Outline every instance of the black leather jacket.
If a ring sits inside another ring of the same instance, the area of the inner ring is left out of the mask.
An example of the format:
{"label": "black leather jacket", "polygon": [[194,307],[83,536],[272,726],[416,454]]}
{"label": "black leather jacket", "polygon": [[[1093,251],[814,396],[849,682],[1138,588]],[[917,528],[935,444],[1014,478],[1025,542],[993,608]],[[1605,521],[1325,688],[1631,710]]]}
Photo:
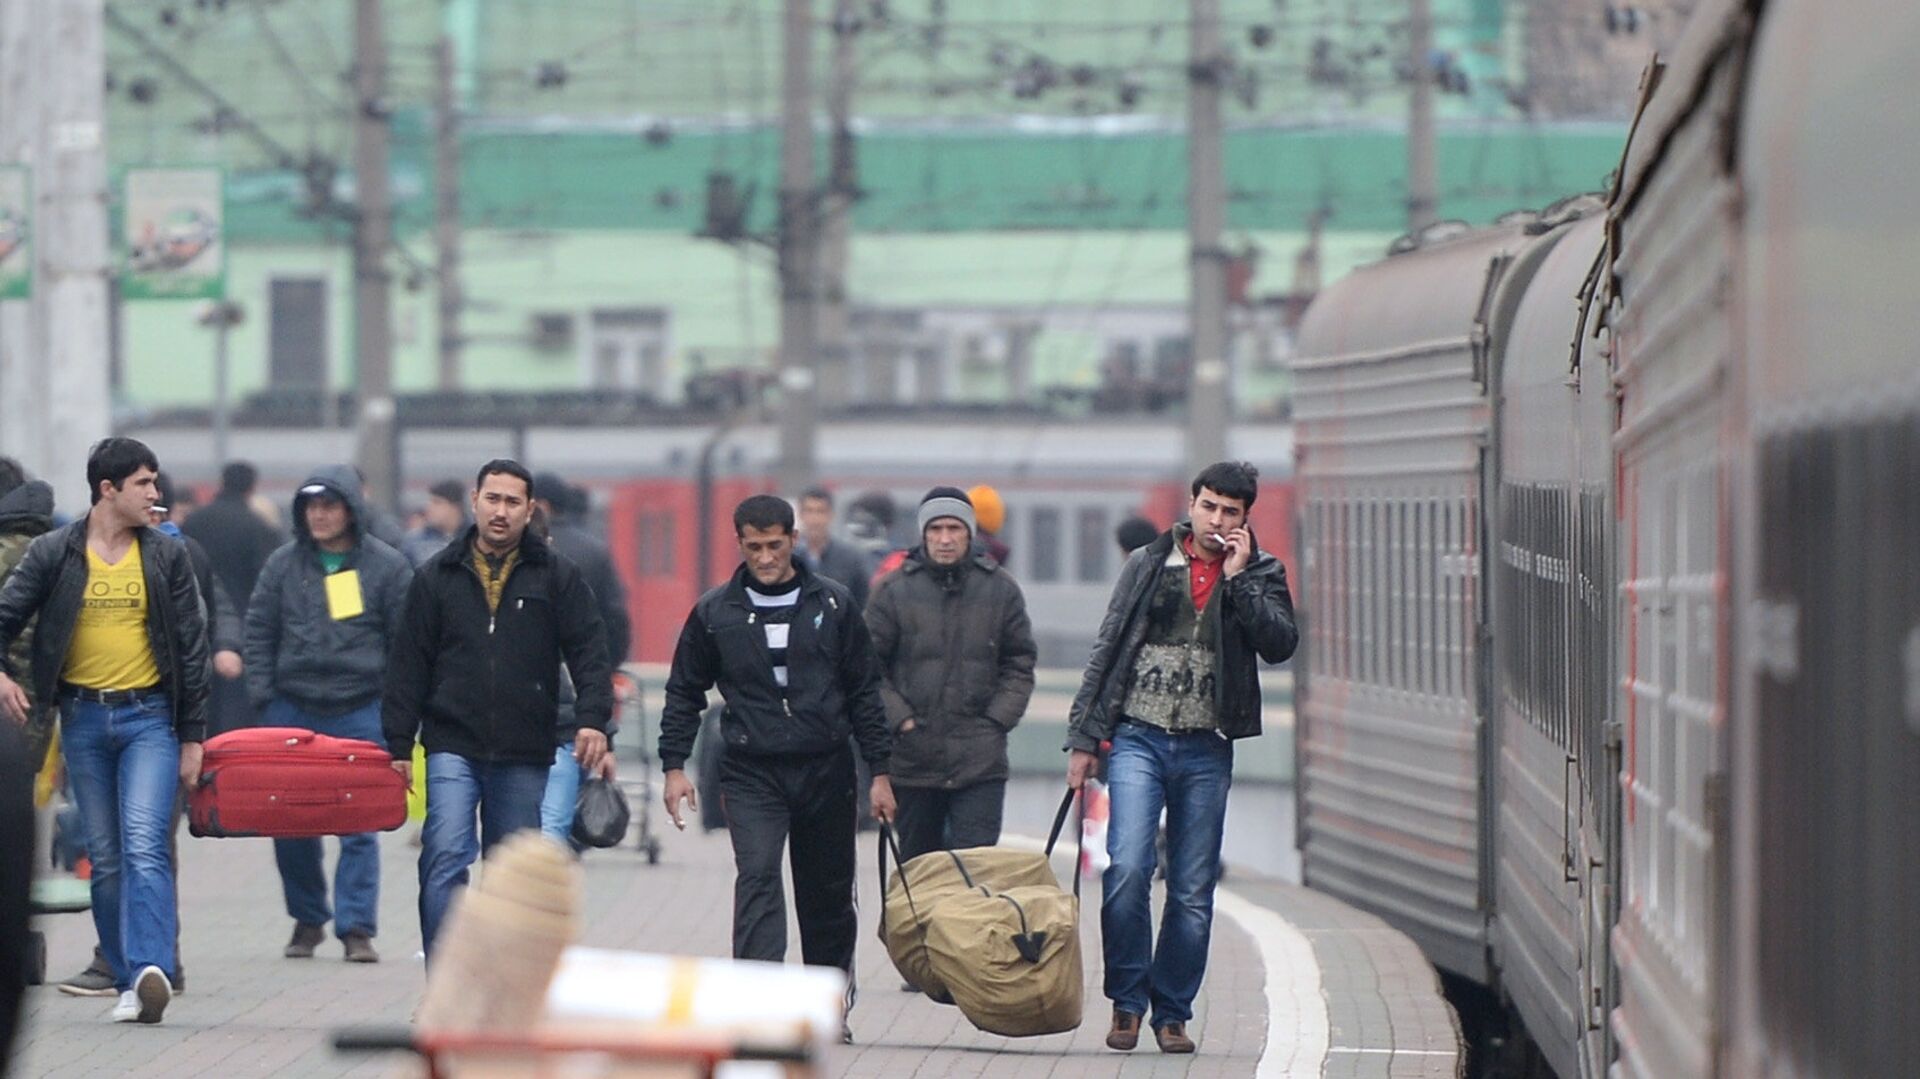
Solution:
{"label": "black leather jacket", "polygon": [[[181,742],[199,742],[204,738],[210,680],[207,616],[186,545],[148,526],[136,531],[148,597],[146,626],[155,661],[169,698],[177,736]],[[86,552],[87,517],[36,538],[0,592],[0,667],[9,644],[38,613],[32,652],[34,699],[39,710],[51,706],[57,697],[57,684],[77,623],[88,576]]]}
{"label": "black leather jacket", "polygon": [[[1284,566],[1274,556],[1256,547],[1256,551],[1248,566],[1237,576],[1221,580],[1215,587],[1221,591],[1206,617],[1216,619],[1215,714],[1222,733],[1234,740],[1261,734],[1261,700],[1257,660],[1279,664],[1292,656],[1298,637]],[[1112,738],[1131,677],[1132,668],[1148,629],[1145,613],[1178,536],[1186,535],[1183,523],[1130,556],[1115,587],[1070,714],[1066,748],[1098,753],[1101,741]]]}
{"label": "black leather jacket", "polygon": [[790,684],[783,688],[775,680],[762,625],[745,593],[748,572],[743,564],[730,581],[709,591],[694,604],[677,645],[665,691],[658,750],[664,771],[682,768],[692,749],[710,689],[717,685],[727,705],[719,727],[728,748],[752,755],[801,755],[831,752],[845,745],[850,734],[857,740],[861,754],[875,776],[889,771],[890,750],[885,711],[879,692],[880,674],[867,627],[847,588],[796,563],[802,593],[793,616],[787,654]]}

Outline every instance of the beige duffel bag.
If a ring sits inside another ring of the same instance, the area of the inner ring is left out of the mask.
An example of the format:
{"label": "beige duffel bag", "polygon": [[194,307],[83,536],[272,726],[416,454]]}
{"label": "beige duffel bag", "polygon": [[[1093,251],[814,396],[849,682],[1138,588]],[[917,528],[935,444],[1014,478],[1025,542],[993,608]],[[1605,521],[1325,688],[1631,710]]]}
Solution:
{"label": "beige duffel bag", "polygon": [[[887,889],[880,933],[901,975],[939,1002],[956,1004],[979,1029],[1007,1036],[1031,1036],[1075,1029],[1082,1021],[1084,989],[1078,921],[1078,862],[1071,897],[1058,886],[1046,854],[989,848],[931,852],[911,860],[886,882],[886,852],[894,839],[883,826],[881,870]],[[1070,790],[1062,801],[1046,846],[1051,852],[1074,797]]]}

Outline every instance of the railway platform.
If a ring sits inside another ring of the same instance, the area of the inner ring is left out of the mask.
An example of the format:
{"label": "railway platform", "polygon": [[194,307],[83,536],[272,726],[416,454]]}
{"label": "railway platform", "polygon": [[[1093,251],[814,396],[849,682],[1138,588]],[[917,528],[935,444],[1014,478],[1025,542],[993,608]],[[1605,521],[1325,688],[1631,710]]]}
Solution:
{"label": "railway platform", "polygon": [[[1090,882],[1083,924],[1088,990],[1086,1021],[1076,1033],[1012,1040],[975,1031],[954,1009],[904,991],[873,931],[877,911],[873,836],[862,834],[860,994],[850,1019],[856,1042],[836,1061],[839,1074],[870,1077],[1305,1076],[1441,1079],[1459,1074],[1461,1056],[1455,1018],[1440,995],[1437,978],[1409,940],[1371,917],[1299,887],[1233,870],[1222,887],[1209,971],[1190,1029],[1200,1044],[1194,1056],[1162,1056],[1147,1037],[1133,1054],[1114,1054],[1102,1045],[1108,1011],[1100,986],[1096,882]],[[415,856],[408,829],[384,835],[379,965],[346,964],[331,938],[313,960],[286,960],[279,954],[290,929],[268,841],[181,839],[183,950],[189,984],[158,1027],[108,1022],[112,999],[68,997],[47,986],[30,990],[23,1034],[9,1075],[25,1077],[248,1077],[391,1076],[404,1058],[338,1055],[329,1045],[330,1031],[348,1025],[405,1022],[424,985],[415,906]],[[661,862],[653,866],[632,846],[590,854],[587,864],[583,944],[722,957],[727,952],[732,857],[726,835],[690,831],[665,835]],[[94,937],[86,914],[43,917],[54,977],[84,966]],[[1010,804],[1008,831],[1035,835],[1047,823]]]}

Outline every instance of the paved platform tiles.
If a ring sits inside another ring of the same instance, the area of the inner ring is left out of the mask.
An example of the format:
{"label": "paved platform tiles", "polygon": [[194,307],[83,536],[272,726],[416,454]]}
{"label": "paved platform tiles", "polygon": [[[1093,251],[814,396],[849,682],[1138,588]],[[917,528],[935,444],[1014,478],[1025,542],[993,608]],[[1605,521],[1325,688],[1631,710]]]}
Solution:
{"label": "paved platform tiles", "polygon": [[[1142,1077],[1230,1076],[1443,1077],[1456,1075],[1458,1037],[1432,974],[1405,938],[1329,899],[1287,885],[1233,876],[1215,928],[1208,978],[1190,1028],[1201,1049],[1191,1057],[1163,1056],[1146,1035],[1133,1055],[1114,1054],[1102,1045],[1109,1007],[1100,993],[1097,882],[1089,881],[1083,926],[1088,988],[1087,1022],[1073,1034],[1013,1040],[977,1032],[953,1009],[904,992],[873,931],[877,910],[873,836],[862,835],[860,997],[851,1019],[857,1043],[836,1061],[845,1076]],[[24,1077],[391,1076],[399,1057],[341,1057],[328,1046],[329,1031],[344,1024],[403,1022],[421,991],[413,848],[405,841],[410,830],[384,836],[379,965],[344,964],[338,942],[329,938],[313,961],[286,960],[279,955],[290,930],[268,841],[182,839],[183,916],[188,988],[157,1028],[107,1022],[111,999],[66,997],[49,986],[30,991],[24,1035],[10,1074]],[[727,954],[731,864],[726,836],[668,833],[661,865],[649,866],[635,850],[596,852],[589,860],[585,944],[719,956]],[[93,937],[86,914],[42,918],[55,979],[85,965]]]}

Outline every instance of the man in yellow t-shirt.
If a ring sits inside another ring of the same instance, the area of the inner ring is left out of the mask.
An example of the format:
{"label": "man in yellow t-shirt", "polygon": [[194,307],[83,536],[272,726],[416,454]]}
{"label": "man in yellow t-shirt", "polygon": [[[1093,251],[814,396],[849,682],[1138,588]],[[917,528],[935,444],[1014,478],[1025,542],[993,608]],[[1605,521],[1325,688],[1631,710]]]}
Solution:
{"label": "man in yellow t-shirt", "polygon": [[93,505],[85,518],[36,539],[0,591],[0,715],[15,723],[26,723],[29,703],[6,661],[8,646],[37,615],[31,662],[36,700],[59,700],[63,719],[62,744],[92,863],[92,909],[99,940],[120,994],[111,1016],[115,1022],[158,1023],[173,992],[178,921],[175,904],[175,868],[167,837],[179,784],[195,785],[199,777],[209,681],[207,620],[185,545],[148,526],[159,463],[149,448],[133,439],[109,438],[93,446],[86,466]]}

